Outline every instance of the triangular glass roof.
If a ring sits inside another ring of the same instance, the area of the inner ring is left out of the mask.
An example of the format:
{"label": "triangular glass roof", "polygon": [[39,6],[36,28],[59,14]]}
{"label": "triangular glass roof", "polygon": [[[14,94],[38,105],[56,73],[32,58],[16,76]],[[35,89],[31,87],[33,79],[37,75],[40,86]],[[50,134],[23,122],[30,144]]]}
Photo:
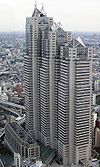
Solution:
{"label": "triangular glass roof", "polygon": [[78,39],[73,38],[71,42],[68,46],[69,47],[74,47],[74,48],[78,47],[82,47],[86,48],[85,44],[83,42],[79,36]]}
{"label": "triangular glass roof", "polygon": [[44,15],[44,14],[40,12],[37,8],[35,8],[33,13],[32,16],[32,17],[37,16],[43,17]]}

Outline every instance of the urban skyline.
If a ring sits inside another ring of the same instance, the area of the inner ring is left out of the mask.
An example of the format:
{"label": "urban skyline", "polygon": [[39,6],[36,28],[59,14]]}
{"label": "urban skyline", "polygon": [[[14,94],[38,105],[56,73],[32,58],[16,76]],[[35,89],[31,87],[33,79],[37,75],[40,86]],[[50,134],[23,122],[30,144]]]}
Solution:
{"label": "urban skyline", "polygon": [[[54,17],[54,20],[57,22],[61,21],[61,22],[64,27],[64,29],[67,29],[73,31],[82,31],[95,32],[99,32],[100,30],[100,24],[99,22],[100,14],[99,10],[100,6],[100,1],[98,0],[95,1],[95,0],[82,1],[78,0],[72,1],[74,0],[68,1],[70,0],[64,0],[58,3],[58,1],[56,0],[55,1],[51,0],[38,0],[37,3],[39,9],[41,9],[41,4],[43,1],[46,12],[47,10],[47,15],[51,15],[51,12]],[[8,0],[6,1],[0,0],[0,20],[1,22],[0,31],[25,31],[25,19],[26,15],[29,16],[30,16],[34,8],[33,1],[34,0]]]}

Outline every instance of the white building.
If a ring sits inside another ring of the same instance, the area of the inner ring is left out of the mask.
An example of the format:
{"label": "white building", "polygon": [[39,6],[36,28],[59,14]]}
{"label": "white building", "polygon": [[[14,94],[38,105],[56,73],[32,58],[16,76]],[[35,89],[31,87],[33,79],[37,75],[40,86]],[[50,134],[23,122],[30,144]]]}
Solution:
{"label": "white building", "polygon": [[28,160],[26,160],[22,162],[22,167],[45,167],[45,165],[43,165],[42,161],[36,161],[36,163],[33,163]]}
{"label": "white building", "polygon": [[96,94],[93,94],[93,105],[96,105]]}
{"label": "white building", "polygon": [[14,151],[14,165],[17,167],[21,167],[21,157],[19,153],[15,153]]}

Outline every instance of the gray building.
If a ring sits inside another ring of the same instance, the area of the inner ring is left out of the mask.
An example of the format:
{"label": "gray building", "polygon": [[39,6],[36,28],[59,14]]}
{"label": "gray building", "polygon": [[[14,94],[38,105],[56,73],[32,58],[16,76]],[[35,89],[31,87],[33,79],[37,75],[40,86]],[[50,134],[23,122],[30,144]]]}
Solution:
{"label": "gray building", "polygon": [[76,39],[72,39],[72,33],[68,31],[64,31],[60,23],[57,24],[54,22],[52,17],[47,17],[44,11],[43,6],[41,11],[38,10],[36,4],[32,17],[26,18],[26,45],[25,68],[25,96],[26,118],[26,129],[29,134],[37,140],[38,140],[46,146],[50,146],[52,148],[56,150],[59,161],[64,165],[78,164],[80,161],[85,162],[88,167],[89,160],[91,156],[91,121],[92,99],[92,48],[87,48],[81,40],[80,38]]}
{"label": "gray building", "polygon": [[4,140],[5,146],[6,146],[14,153],[19,153],[21,157],[21,160],[28,159],[26,158],[33,160],[37,160],[40,156],[40,148],[37,143],[23,128],[15,122],[8,124],[6,124],[5,129],[5,136]]}

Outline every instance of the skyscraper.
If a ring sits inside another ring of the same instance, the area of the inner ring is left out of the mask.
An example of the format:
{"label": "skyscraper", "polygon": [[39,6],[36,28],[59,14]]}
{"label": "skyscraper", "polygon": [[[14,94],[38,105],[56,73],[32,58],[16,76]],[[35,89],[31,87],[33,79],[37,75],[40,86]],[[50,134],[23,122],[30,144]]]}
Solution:
{"label": "skyscraper", "polygon": [[37,9],[37,5],[35,3],[35,8],[32,17],[26,18],[26,45],[25,68],[25,96],[26,118],[26,129],[31,136],[45,145],[50,147],[56,150],[57,156],[60,162],[65,165],[78,164],[80,161],[85,163],[88,165],[89,160],[91,156],[91,121],[92,99],[92,48],[87,48],[84,44],[80,38],[76,39],[72,38],[72,33],[68,31],[64,31],[60,23],[57,24],[54,22],[52,17],[47,17],[43,7],[40,11]]}

